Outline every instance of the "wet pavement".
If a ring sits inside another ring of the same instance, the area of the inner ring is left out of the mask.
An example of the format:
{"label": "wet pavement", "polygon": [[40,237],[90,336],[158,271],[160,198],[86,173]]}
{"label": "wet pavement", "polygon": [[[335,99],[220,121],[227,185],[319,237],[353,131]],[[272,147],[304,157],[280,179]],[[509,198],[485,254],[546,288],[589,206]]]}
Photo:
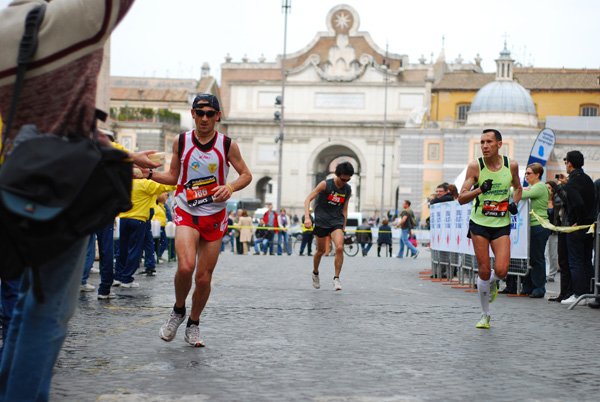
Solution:
{"label": "wet pavement", "polygon": [[[100,302],[94,293],[81,293],[78,309],[70,324],[70,331],[57,363],[51,391],[51,401],[460,401],[465,400],[522,401],[595,401],[600,399],[599,363],[600,312],[581,305],[569,312],[566,306],[539,299],[500,296],[491,306],[491,330],[475,329],[480,313],[477,294],[419,277],[430,265],[429,252],[422,248],[418,259],[377,258],[374,248],[368,257],[346,257],[341,277],[343,291],[333,291],[333,257],[324,257],[321,264],[321,289],[315,290],[311,284],[312,258],[296,256],[242,256],[223,252],[215,272],[211,297],[199,324],[207,347],[194,349],[183,341],[183,324],[173,343],[159,340],[158,331],[174,303],[173,284],[175,262],[159,264],[156,277],[135,276],[141,287],[134,289],[113,288],[119,298]],[[547,297],[558,295],[559,283],[549,283]],[[92,275],[88,282],[97,286],[100,275]]]}

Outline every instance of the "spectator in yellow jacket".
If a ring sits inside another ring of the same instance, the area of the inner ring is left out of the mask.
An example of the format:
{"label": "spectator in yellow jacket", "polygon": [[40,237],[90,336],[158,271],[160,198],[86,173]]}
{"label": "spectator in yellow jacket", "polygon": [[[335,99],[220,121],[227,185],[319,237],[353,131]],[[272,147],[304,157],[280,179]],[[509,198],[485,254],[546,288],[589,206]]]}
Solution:
{"label": "spectator in yellow jacket", "polygon": [[165,229],[167,221],[166,207],[165,203],[170,193],[166,192],[157,196],[157,204],[154,209],[155,209],[155,214],[153,219],[161,222],[161,228],[160,239],[158,239],[158,252],[159,264],[161,261],[162,255],[167,248],[168,244]]}
{"label": "spectator in yellow jacket", "polygon": [[130,288],[139,287],[138,283],[134,281],[133,275],[138,268],[147,227],[147,222],[150,217],[150,207],[155,204],[157,195],[168,191],[176,190],[176,186],[162,185],[150,180],[144,179],[133,179],[132,198],[133,207],[128,211],[120,214],[120,225],[119,252],[117,258],[115,272],[115,280],[114,285],[119,285],[123,288]]}

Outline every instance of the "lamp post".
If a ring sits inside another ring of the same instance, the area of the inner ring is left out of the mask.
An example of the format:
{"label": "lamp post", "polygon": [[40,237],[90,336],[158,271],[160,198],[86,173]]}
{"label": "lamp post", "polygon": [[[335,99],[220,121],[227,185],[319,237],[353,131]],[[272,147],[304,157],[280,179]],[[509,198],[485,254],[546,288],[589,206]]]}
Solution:
{"label": "lamp post", "polygon": [[282,64],[282,84],[280,104],[281,111],[279,116],[280,122],[280,132],[275,141],[278,142],[279,147],[278,164],[277,196],[277,208],[282,209],[281,201],[282,189],[282,157],[284,134],[284,99],[286,72],[285,70],[286,66],[286,53],[287,31],[287,16],[291,9],[291,0],[282,0],[282,11],[285,15],[284,20],[284,42]]}
{"label": "lamp post", "polygon": [[381,192],[380,215],[382,221],[385,218],[384,213],[384,202],[385,180],[385,169],[386,147],[387,125],[387,102],[388,80],[388,71],[389,67],[388,54],[388,45],[386,42],[386,59],[384,60],[383,67],[385,72],[385,76],[384,81],[385,81],[384,100],[384,114],[383,137],[383,147],[382,170],[382,188]]}

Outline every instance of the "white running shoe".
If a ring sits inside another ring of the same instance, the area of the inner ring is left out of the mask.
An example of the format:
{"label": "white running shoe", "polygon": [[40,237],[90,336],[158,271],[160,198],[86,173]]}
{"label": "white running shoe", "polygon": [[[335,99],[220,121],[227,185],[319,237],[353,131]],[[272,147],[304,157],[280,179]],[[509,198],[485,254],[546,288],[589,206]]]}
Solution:
{"label": "white running shoe", "polygon": [[98,294],[98,300],[101,300],[112,299],[116,298],[116,294],[111,291],[110,291],[108,295],[106,295]]}
{"label": "white running shoe", "polygon": [[120,287],[123,288],[137,288],[139,287],[139,283],[134,281],[135,282],[125,283],[121,283]]}
{"label": "white running shoe", "polygon": [[186,328],[184,340],[191,346],[196,347],[204,347],[205,343],[201,337],[200,334],[199,326],[193,324]]}
{"label": "white running shoe", "polygon": [[[575,302],[576,302],[579,297],[575,295],[573,295],[568,298],[561,301],[561,304],[569,305]],[[579,306],[583,305],[587,305],[587,299],[583,298],[578,304]]]}
{"label": "white running shoe", "polygon": [[180,315],[171,310],[170,314],[166,321],[161,327],[159,331],[159,337],[165,341],[169,342],[174,339],[179,326],[181,325],[185,318],[185,316]]}
{"label": "white running shoe", "polygon": [[91,292],[95,290],[95,287],[92,285],[85,283],[87,284],[80,285],[80,291],[83,292]]}
{"label": "white running shoe", "polygon": [[112,286],[119,286],[123,283],[119,281],[115,279],[114,278]]}
{"label": "white running shoe", "polygon": [[92,267],[90,270],[90,274],[99,274],[100,272],[98,268]]}
{"label": "white running shoe", "polygon": [[314,272],[313,271],[312,278],[312,282],[313,286],[315,289],[319,289],[320,287],[320,282],[319,275],[314,274]]}
{"label": "white running shoe", "polygon": [[339,278],[335,278],[333,281],[334,290],[339,291],[337,290],[342,290],[342,286],[340,281]]}

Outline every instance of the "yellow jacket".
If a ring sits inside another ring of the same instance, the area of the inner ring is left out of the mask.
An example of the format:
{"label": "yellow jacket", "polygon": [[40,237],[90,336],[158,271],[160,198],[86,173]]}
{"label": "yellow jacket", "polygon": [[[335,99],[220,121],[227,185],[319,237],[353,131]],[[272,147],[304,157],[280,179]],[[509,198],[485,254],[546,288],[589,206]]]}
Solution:
{"label": "yellow jacket", "polygon": [[136,219],[144,221],[149,220],[150,208],[156,205],[156,201],[157,195],[168,191],[172,191],[176,190],[176,186],[172,186],[159,184],[151,180],[143,179],[133,179],[133,185],[131,199],[133,206],[129,211],[121,213],[118,217],[123,218]]}
{"label": "yellow jacket", "polygon": [[161,203],[158,203],[154,208],[155,213],[154,214],[153,220],[157,220],[161,222],[161,227],[165,227],[167,222],[166,212],[165,205]]}

